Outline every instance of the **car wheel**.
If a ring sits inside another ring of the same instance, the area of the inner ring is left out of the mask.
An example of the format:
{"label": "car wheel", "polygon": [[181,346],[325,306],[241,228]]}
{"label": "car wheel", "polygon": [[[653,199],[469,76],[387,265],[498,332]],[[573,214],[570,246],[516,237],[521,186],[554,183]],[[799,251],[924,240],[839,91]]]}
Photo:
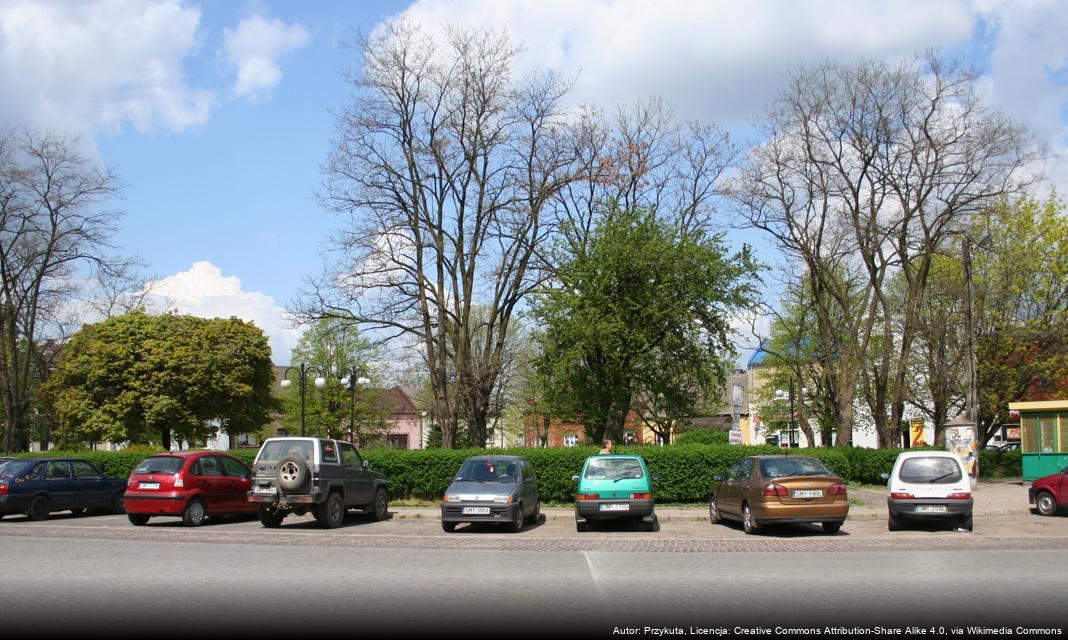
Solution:
{"label": "car wheel", "polygon": [[262,525],[267,528],[278,528],[284,519],[286,514],[281,512],[261,507],[258,511],[257,515]]}
{"label": "car wheel", "polygon": [[1035,496],[1035,502],[1038,513],[1043,516],[1052,516],[1056,514],[1058,507],[1056,500],[1052,494],[1043,490]]}
{"label": "car wheel", "polygon": [[51,504],[49,499],[44,496],[37,496],[31,503],[27,512],[28,517],[34,521],[40,521],[45,520],[49,517],[51,509]]}
{"label": "car wheel", "polygon": [[125,513],[124,500],[124,492],[118,492],[113,499],[111,507],[111,512],[115,514],[121,514]]}
{"label": "car wheel", "polygon": [[277,464],[276,479],[279,487],[282,491],[290,493],[302,493],[310,477],[310,473],[306,461],[298,455],[290,455],[283,457]]}
{"label": "car wheel", "polygon": [[749,504],[745,503],[743,506],[743,529],[746,534],[749,535],[755,534],[759,527],[756,523],[751,511]]}
{"label": "car wheel", "polygon": [[960,528],[964,530],[969,532],[973,531],[973,517],[971,513],[969,513],[961,519],[961,523]]}
{"label": "car wheel", "polygon": [[150,521],[150,516],[145,514],[138,514],[128,513],[127,516],[130,523],[135,526],[144,526]]}
{"label": "car wheel", "polygon": [[525,519],[523,515],[523,508],[521,503],[516,505],[516,506],[510,528],[512,533],[518,533],[522,530],[525,523]]}
{"label": "car wheel", "polygon": [[903,520],[891,512],[888,512],[888,531],[899,531],[904,529],[904,525]]}
{"label": "car wheel", "polygon": [[585,521],[576,521],[576,531],[580,533],[584,533],[589,531],[589,524]]}
{"label": "car wheel", "polygon": [[452,533],[456,530],[457,523],[453,522],[442,521],[441,523],[443,531],[447,533]]}
{"label": "car wheel", "polygon": [[644,530],[647,532],[657,532],[659,529],[659,525],[658,518],[654,517],[651,521],[644,521]]}
{"label": "car wheel", "polygon": [[184,526],[191,527],[196,527],[202,525],[206,517],[206,506],[203,500],[199,498],[194,498],[189,501],[184,510],[182,516],[182,522]]}
{"label": "car wheel", "polygon": [[718,510],[718,507],[716,499],[714,495],[710,495],[709,500],[709,508],[710,524],[718,524],[722,522],[722,518]]}
{"label": "car wheel", "polygon": [[388,518],[389,506],[388,494],[385,490],[380,488],[376,491],[372,510],[372,514],[375,521],[383,521]]}
{"label": "car wheel", "polygon": [[331,529],[337,528],[342,524],[345,513],[344,501],[340,493],[331,493],[324,504],[319,505],[314,514],[317,521],[321,527]]}
{"label": "car wheel", "polygon": [[838,533],[843,525],[843,522],[839,521],[832,522],[823,522],[822,526],[825,532],[829,534],[834,534]]}
{"label": "car wheel", "polygon": [[535,501],[535,506],[533,511],[531,515],[527,521],[531,524],[536,524],[539,522],[540,514],[540,503]]}

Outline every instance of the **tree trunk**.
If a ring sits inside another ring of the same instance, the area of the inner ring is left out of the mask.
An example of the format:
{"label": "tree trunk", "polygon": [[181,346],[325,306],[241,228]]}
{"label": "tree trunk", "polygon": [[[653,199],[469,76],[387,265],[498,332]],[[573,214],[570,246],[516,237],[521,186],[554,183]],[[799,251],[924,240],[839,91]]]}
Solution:
{"label": "tree trunk", "polygon": [[161,445],[164,450],[170,450],[172,442],[171,441],[171,430],[168,428],[162,428],[160,432],[161,440]]}

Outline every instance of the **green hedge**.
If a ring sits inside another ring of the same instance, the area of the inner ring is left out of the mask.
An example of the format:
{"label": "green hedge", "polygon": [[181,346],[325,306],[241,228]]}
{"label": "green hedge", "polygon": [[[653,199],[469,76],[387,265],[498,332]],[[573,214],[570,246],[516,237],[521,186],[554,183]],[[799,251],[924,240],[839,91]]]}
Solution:
{"label": "green hedge", "polygon": [[[389,478],[391,495],[396,498],[439,499],[465,459],[471,456],[495,453],[525,456],[529,460],[538,476],[541,495],[545,501],[566,502],[571,501],[577,484],[570,478],[579,473],[585,458],[598,452],[597,447],[574,447],[495,450],[474,449],[460,450],[433,449],[412,451],[385,449],[369,449],[362,452],[372,468]],[[643,456],[652,474],[658,476],[654,489],[658,502],[704,502],[716,474],[722,474],[743,457],[751,455],[782,454],[784,449],[768,446],[676,444],[666,447],[642,446],[617,448],[616,453],[635,453]],[[830,469],[852,483],[885,484],[879,475],[889,472],[901,449],[843,448],[794,449],[789,453],[819,458]],[[153,452],[64,452],[52,451],[44,454],[20,454],[24,457],[39,456],[61,456],[86,458],[114,477],[127,477],[141,460]],[[1017,477],[1021,475],[1020,453],[983,450],[980,454],[980,470],[982,478]],[[227,452],[251,465],[257,452],[254,448]]]}

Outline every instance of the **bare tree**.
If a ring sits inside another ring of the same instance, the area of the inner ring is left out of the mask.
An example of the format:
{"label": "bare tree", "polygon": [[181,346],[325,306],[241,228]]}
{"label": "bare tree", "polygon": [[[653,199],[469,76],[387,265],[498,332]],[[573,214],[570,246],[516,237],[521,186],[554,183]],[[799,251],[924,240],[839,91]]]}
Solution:
{"label": "bare tree", "polygon": [[126,270],[128,262],[109,254],[119,214],[100,205],[115,196],[120,186],[115,174],[90,162],[78,152],[79,140],[46,133],[0,131],[0,387],[4,408],[4,450],[9,452],[26,447],[27,411],[34,399],[34,389],[42,375],[41,369],[55,354],[54,342],[46,345],[42,338],[47,328],[57,326],[63,304],[78,293],[78,277],[86,271],[109,274]]}
{"label": "bare tree", "polygon": [[[769,109],[762,127],[769,140],[755,149],[737,189],[748,222],[768,232],[786,253],[806,265],[822,337],[829,359],[825,376],[842,420],[839,439],[852,428],[852,387],[861,382],[883,446],[896,441],[907,395],[908,364],[933,257],[953,237],[967,227],[968,220],[1021,187],[1020,170],[1034,155],[1026,132],[980,98],[975,74],[930,54],[896,66],[877,60],[848,65],[830,63],[791,74],[787,86]],[[826,316],[833,307],[850,320],[845,344],[837,341]],[[892,277],[904,282],[900,298],[888,294]],[[847,304],[839,283],[848,283],[858,294]]]}

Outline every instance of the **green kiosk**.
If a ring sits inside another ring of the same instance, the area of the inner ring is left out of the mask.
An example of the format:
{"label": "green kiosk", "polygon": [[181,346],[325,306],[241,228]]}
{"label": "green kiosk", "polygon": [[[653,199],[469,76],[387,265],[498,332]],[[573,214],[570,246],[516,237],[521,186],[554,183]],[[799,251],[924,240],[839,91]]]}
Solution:
{"label": "green kiosk", "polygon": [[1020,414],[1021,438],[1022,470],[1024,481],[1031,481],[1060,471],[1068,465],[1068,400],[1056,401],[1020,402],[1009,404],[1009,409]]}

